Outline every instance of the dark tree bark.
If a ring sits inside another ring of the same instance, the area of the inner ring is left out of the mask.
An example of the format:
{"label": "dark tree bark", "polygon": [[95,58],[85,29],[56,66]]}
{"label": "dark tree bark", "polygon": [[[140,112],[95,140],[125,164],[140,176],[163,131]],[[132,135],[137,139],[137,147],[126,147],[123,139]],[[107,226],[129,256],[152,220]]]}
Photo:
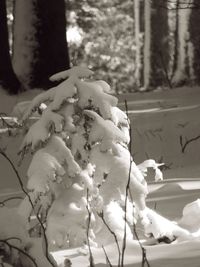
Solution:
{"label": "dark tree bark", "polygon": [[179,16],[178,12],[179,8],[179,1],[181,0],[177,0],[176,6],[175,17],[175,23],[174,40],[174,52],[173,59],[172,76],[173,76],[177,68],[178,52],[178,40],[179,24],[178,22]]}
{"label": "dark tree bark", "polygon": [[[168,20],[167,1],[163,2],[162,0],[154,0],[150,1],[145,1],[144,12],[145,13],[144,20],[145,20],[144,25],[144,58],[143,62],[144,66],[144,88],[153,88],[164,85],[170,85],[169,74],[168,76],[169,54],[169,50],[168,37],[169,31],[168,24]],[[166,5],[166,8],[163,6]]]}
{"label": "dark tree bark", "polygon": [[18,92],[20,88],[20,84],[14,72],[12,67],[10,54],[9,51],[8,30],[7,21],[6,2],[5,0],[1,0],[0,3],[0,85],[2,85],[9,93],[14,94],[18,93]]}
{"label": "dark tree bark", "polygon": [[[152,1],[151,12],[151,73],[150,86],[155,87],[165,85],[169,85],[168,69],[169,59],[169,49],[168,34],[169,36],[168,20],[167,1],[159,0],[154,0]],[[163,8],[164,5],[166,5],[166,8]]]}
{"label": "dark tree bark", "polygon": [[[194,76],[193,79],[196,84],[200,84],[200,10],[199,8],[195,8],[191,10],[190,20],[189,22],[189,26],[190,40],[192,44],[193,48],[192,68]],[[199,1],[197,0],[196,0],[193,1],[195,7],[196,4],[197,6],[199,5]]]}
{"label": "dark tree bark", "polygon": [[[185,84],[189,84],[191,82],[193,74],[192,75],[191,61],[193,56],[192,55],[193,53],[191,49],[191,45],[189,31],[189,23],[191,12],[192,9],[188,7],[189,8],[182,8],[184,7],[182,2],[178,0],[177,0],[176,19],[175,41],[175,49],[173,67],[172,84],[176,86],[181,86]],[[188,0],[184,2],[184,4],[189,6],[190,2],[190,0]]]}
{"label": "dark tree bark", "polygon": [[140,34],[141,30],[140,19],[140,0],[134,0],[134,11],[135,35],[135,42],[136,46],[135,57],[135,84],[137,88],[137,89],[141,87],[141,81],[142,73],[141,69],[142,65],[141,54],[141,45]]}
{"label": "dark tree bark", "polygon": [[69,68],[69,61],[68,48],[66,38],[66,29],[65,6],[64,0],[27,0],[17,0],[15,6],[14,40],[14,67],[20,79],[26,88],[33,88],[42,87],[45,89],[52,85],[49,80],[49,76],[55,73]]}

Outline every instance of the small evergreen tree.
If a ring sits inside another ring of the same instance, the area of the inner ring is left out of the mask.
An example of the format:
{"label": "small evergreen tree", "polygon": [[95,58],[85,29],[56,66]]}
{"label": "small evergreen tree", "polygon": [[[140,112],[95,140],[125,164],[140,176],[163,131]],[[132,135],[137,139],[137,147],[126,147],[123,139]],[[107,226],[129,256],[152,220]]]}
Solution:
{"label": "small evergreen tree", "polygon": [[[146,209],[145,200],[147,192],[147,186],[143,176],[133,161],[127,146],[129,142],[129,125],[127,115],[116,107],[117,103],[117,98],[109,94],[111,89],[105,81],[88,81],[82,79],[91,75],[91,71],[82,67],[74,67],[73,69],[56,74],[51,77],[52,81],[64,79],[59,85],[37,96],[32,102],[23,119],[24,122],[41,103],[48,102],[47,107],[38,121],[32,125],[24,139],[20,150],[23,156],[30,149],[35,152],[33,159],[28,170],[28,189],[32,191],[36,200],[43,193],[50,206],[47,217],[47,231],[49,242],[63,247],[66,238],[71,246],[80,245],[86,242],[86,233],[88,213],[87,208],[87,203],[91,205],[92,219],[98,224],[95,213],[105,211],[105,217],[112,216],[109,207],[113,201],[122,202],[125,196],[126,186],[130,177],[130,190],[139,212]],[[123,222],[118,230],[118,238],[123,239],[124,227]],[[121,211],[123,221],[123,213],[121,209],[124,203],[117,208]],[[89,237],[94,239],[95,232]],[[115,220],[111,220],[112,227]]]}
{"label": "small evergreen tree", "polygon": [[[123,258],[127,240],[132,241],[135,237],[131,229],[139,218],[147,233],[152,233],[156,238],[166,236],[171,240],[176,236],[192,237],[189,232],[166,219],[146,207],[147,184],[144,178],[149,167],[154,168],[156,181],[162,179],[162,174],[157,163],[153,160],[147,160],[140,164],[136,165],[128,148],[130,127],[127,115],[117,107],[117,98],[108,93],[112,90],[106,82],[100,80],[96,81],[87,79],[93,74],[89,69],[82,67],[75,67],[69,70],[58,73],[51,77],[51,81],[61,81],[58,86],[52,88],[40,94],[33,99],[22,119],[24,125],[34,111],[43,103],[46,107],[41,115],[29,129],[24,139],[20,149],[22,157],[30,150],[34,154],[27,173],[28,178],[26,191],[16,171],[22,189],[26,196],[17,209],[11,210],[5,207],[0,210],[4,220],[0,222],[0,239],[6,247],[3,253],[7,253],[8,240],[12,241],[21,240],[15,248],[19,249],[17,254],[12,254],[13,260],[20,261],[21,266],[28,266],[27,261],[36,262],[38,267],[49,266],[56,266],[49,252],[55,249],[82,246],[86,244],[90,247],[102,245],[97,242],[98,236],[108,229],[114,236],[121,252]],[[15,223],[10,219],[15,215]],[[91,254],[90,261],[93,262]],[[6,221],[10,222],[6,226]]]}

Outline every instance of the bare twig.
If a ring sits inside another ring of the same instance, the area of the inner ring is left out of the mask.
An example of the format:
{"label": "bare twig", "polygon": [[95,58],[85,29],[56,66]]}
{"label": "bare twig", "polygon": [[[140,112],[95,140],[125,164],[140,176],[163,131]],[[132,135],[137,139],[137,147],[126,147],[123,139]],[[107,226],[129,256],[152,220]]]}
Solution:
{"label": "bare twig", "polygon": [[118,267],[120,267],[121,255],[121,253],[119,243],[116,235],[114,231],[113,231],[105,220],[104,216],[103,211],[100,213],[98,213],[98,215],[102,220],[105,225],[109,231],[113,236],[115,240],[116,246],[117,244],[118,254]]}
{"label": "bare twig", "polygon": [[106,260],[110,267],[114,267],[113,266],[110,261],[106,251],[105,250],[104,246],[102,246],[102,248],[104,252],[106,259]]}
{"label": "bare twig", "polygon": [[[130,192],[129,188],[130,184],[131,168],[133,159],[132,158],[131,153],[132,155],[132,133],[131,124],[130,127],[129,131],[130,137],[129,149],[130,155],[130,161],[129,174],[128,181],[126,187],[125,205],[125,222],[124,237],[123,241],[122,254],[121,267],[125,266],[124,265],[124,257],[126,246],[126,232],[127,214],[127,209],[128,193]],[[148,266],[146,267],[150,267],[150,265],[146,256],[146,251],[144,247],[142,245],[139,239],[136,229],[135,222],[133,226],[133,231],[140,246],[142,251],[142,263],[141,267],[145,267],[145,264]],[[128,117],[128,107],[126,99],[125,101],[126,113]],[[133,199],[131,195],[130,194],[132,200]]]}
{"label": "bare twig", "polygon": [[185,138],[185,143],[183,143],[183,137],[184,136],[180,135],[179,139],[181,147],[182,154],[183,153],[184,153],[186,149],[186,148],[190,143],[195,141],[199,139],[200,139],[200,135],[196,136],[196,137],[189,139]]}
{"label": "bare twig", "polygon": [[[127,226],[127,206],[128,198],[130,183],[131,172],[132,162],[133,160],[131,155],[132,137],[132,132],[131,125],[129,125],[129,129],[130,141],[129,145],[130,159],[130,163],[128,175],[128,180],[126,185],[125,198],[125,206],[124,210],[125,211],[124,222],[124,234],[122,246],[121,263],[121,267],[125,266],[124,265],[124,260],[126,245]],[[128,105],[126,99],[125,101],[125,105],[127,117],[128,117]]]}
{"label": "bare twig", "polygon": [[22,190],[27,197],[31,206],[32,209],[37,219],[40,224],[42,231],[44,240],[45,248],[45,256],[50,264],[54,267],[56,267],[54,263],[51,259],[48,252],[48,242],[46,234],[46,230],[39,216],[35,210],[35,207],[33,202],[30,196],[26,190],[24,186],[21,178],[18,171],[17,170],[15,166],[11,160],[7,155],[2,149],[0,149],[0,153],[10,164],[12,168],[15,173],[18,180],[20,186]]}
{"label": "bare twig", "polygon": [[88,214],[88,219],[87,230],[86,234],[88,246],[89,252],[89,257],[90,267],[94,267],[95,266],[94,261],[94,260],[91,249],[89,237],[90,226],[91,220],[91,211],[89,205],[89,191],[87,188],[87,203],[86,207]]}
{"label": "bare twig", "polygon": [[141,267],[145,267],[145,265],[148,267],[150,267],[150,265],[147,258],[146,254],[146,250],[142,245],[140,241],[139,237],[136,230],[136,226],[134,223],[133,227],[133,231],[139,244],[142,251],[142,262]]}
{"label": "bare twig", "polygon": [[20,242],[22,242],[22,240],[20,238],[16,237],[10,237],[6,239],[5,240],[5,241],[16,240]]}
{"label": "bare twig", "polygon": [[[171,168],[173,164],[173,162],[169,163],[165,163],[158,168],[162,171],[169,169],[171,169]],[[162,163],[165,162],[163,156],[161,156],[157,161],[158,163]]]}
{"label": "bare twig", "polygon": [[0,207],[6,206],[5,205],[5,203],[9,201],[18,199],[21,200],[24,198],[22,197],[10,197],[0,202]]}
{"label": "bare twig", "polygon": [[18,247],[14,245],[9,243],[8,240],[10,239],[6,239],[4,240],[0,240],[0,243],[4,244],[8,246],[10,250],[13,249],[17,250],[17,251],[25,256],[32,262],[35,267],[39,267],[38,266],[36,262],[35,259],[34,259],[26,252],[22,249],[21,249]]}

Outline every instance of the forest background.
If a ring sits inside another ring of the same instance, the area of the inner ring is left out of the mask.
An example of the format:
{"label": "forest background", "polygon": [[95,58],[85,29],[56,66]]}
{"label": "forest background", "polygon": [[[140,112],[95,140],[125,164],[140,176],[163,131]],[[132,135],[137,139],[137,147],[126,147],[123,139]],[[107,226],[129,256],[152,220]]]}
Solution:
{"label": "forest background", "polygon": [[76,65],[85,64],[95,71],[98,70],[99,78],[107,81],[111,86],[114,93],[145,91],[161,88],[172,88],[178,86],[199,84],[200,80],[199,74],[200,68],[200,36],[199,19],[200,6],[197,0],[133,0],[94,1],[90,0],[79,1],[69,0],[48,1],[40,0],[3,0],[0,4],[1,19],[0,30],[0,84],[13,94],[24,90],[38,88],[48,89],[51,85],[48,78],[54,73]]}

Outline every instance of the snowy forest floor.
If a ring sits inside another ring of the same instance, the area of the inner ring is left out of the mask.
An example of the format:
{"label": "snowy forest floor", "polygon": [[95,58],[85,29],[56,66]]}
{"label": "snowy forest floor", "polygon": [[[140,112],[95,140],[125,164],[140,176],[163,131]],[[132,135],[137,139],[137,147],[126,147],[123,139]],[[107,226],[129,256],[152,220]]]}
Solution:
{"label": "snowy forest floor", "polygon": [[[200,148],[200,123],[199,119],[200,109],[200,88],[178,88],[176,89],[145,93],[138,93],[119,96],[119,107],[125,111],[124,99],[128,100],[128,110],[132,128],[132,154],[137,165],[148,158],[154,159],[158,162],[164,162],[165,164],[163,171],[164,175],[164,181],[156,185],[152,180],[153,175],[149,174],[147,178],[150,193],[147,200],[147,205],[151,208],[156,208],[156,211],[171,220],[179,220],[182,215],[182,209],[186,204],[199,198],[200,194],[200,158],[199,154]],[[161,244],[154,246],[147,246],[147,257],[152,267],[184,266],[199,267],[200,249],[200,241],[187,241],[180,244]],[[9,195],[17,194],[20,189],[13,171],[4,159],[0,157],[0,200]],[[32,91],[24,93],[18,96],[9,97],[0,89],[0,111],[10,115],[16,103],[29,100],[38,92]],[[0,147],[6,147],[7,153],[17,167],[19,159],[17,154],[22,138],[18,136],[16,137],[7,137],[5,136],[0,138]],[[74,266],[79,267],[89,266],[88,260],[88,256],[79,255],[76,249],[65,251],[59,251],[54,254],[58,262],[62,263],[65,256],[70,258]],[[137,241],[128,245],[126,252],[126,266],[141,266],[141,250]],[[94,249],[93,253],[97,267],[107,266],[105,263],[105,258],[102,250]],[[19,172],[26,185],[26,171],[30,162],[30,155],[22,161]],[[117,253],[114,249],[115,245],[106,245],[107,252],[113,265],[117,265]]]}

